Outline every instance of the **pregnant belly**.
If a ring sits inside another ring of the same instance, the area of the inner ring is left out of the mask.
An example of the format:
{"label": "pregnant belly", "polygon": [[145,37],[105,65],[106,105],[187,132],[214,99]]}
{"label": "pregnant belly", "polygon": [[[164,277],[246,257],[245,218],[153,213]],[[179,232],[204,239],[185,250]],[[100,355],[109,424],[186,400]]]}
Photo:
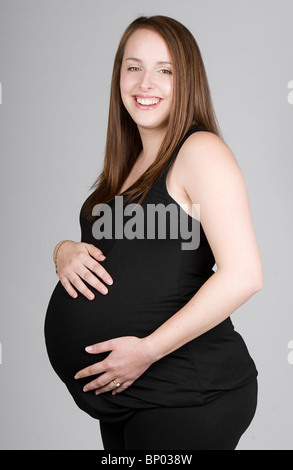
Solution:
{"label": "pregnant belly", "polygon": [[[106,357],[108,353],[92,356],[85,352],[86,346],[121,336],[133,336],[144,337],[152,332],[178,310],[183,305],[179,298],[177,288],[178,284],[176,273],[166,279],[160,277],[158,270],[151,276],[147,277],[139,271],[135,272],[135,267],[128,263],[123,270],[123,276],[119,271],[118,266],[123,260],[116,257],[114,261],[108,260],[105,267],[113,277],[114,283],[109,289],[108,294],[104,295],[89,286],[96,296],[91,302],[80,293],[75,300],[67,293],[60,282],[56,285],[48,305],[45,322],[45,338],[48,355],[53,367],[62,380],[72,378],[77,371]],[[145,266],[142,259],[140,266]]]}

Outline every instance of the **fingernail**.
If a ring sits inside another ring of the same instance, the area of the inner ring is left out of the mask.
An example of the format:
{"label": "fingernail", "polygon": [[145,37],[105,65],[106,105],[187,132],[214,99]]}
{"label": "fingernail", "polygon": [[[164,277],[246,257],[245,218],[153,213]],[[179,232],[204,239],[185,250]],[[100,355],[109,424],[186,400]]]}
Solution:
{"label": "fingernail", "polygon": [[84,349],[88,352],[89,352],[93,351],[93,347],[91,346],[89,346]]}
{"label": "fingernail", "polygon": [[89,300],[93,300],[94,298],[94,294],[89,294],[89,297],[88,295]]}
{"label": "fingernail", "polygon": [[78,379],[79,377],[77,373],[74,377],[74,379]]}
{"label": "fingernail", "polygon": [[108,293],[108,289],[106,287],[102,287],[101,289],[103,294],[107,294]]}
{"label": "fingernail", "polygon": [[109,278],[105,281],[110,285],[114,284],[113,283],[113,280],[110,278]]}

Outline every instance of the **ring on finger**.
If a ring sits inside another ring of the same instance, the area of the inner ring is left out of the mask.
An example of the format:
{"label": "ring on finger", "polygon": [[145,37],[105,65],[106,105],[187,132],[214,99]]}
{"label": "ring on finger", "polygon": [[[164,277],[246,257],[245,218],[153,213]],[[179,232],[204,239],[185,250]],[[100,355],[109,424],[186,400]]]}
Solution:
{"label": "ring on finger", "polygon": [[120,387],[121,384],[115,379],[111,382],[115,385],[116,388]]}

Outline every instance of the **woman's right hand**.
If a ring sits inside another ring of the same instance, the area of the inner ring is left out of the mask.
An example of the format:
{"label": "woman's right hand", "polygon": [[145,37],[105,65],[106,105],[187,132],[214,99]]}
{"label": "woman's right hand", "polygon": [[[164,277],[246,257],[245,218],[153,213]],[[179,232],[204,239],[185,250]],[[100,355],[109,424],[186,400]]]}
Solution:
{"label": "woman's right hand", "polygon": [[[98,261],[103,261],[105,257],[100,249],[91,244],[80,242],[68,241],[61,245],[62,241],[56,245],[53,256],[56,263],[56,268],[58,268],[58,275],[61,283],[71,297],[76,298],[78,295],[74,287],[86,297],[90,300],[94,300],[94,294],[88,288],[83,281],[84,280],[90,285],[103,294],[107,294],[108,290],[101,280],[110,285],[114,282],[109,274]],[[56,249],[57,251],[57,258],[55,259]]]}

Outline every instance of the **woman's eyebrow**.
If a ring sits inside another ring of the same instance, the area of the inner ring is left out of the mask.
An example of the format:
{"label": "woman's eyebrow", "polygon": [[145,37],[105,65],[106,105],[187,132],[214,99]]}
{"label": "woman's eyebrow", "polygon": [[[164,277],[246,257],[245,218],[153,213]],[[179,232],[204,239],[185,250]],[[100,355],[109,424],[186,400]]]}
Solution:
{"label": "woman's eyebrow", "polygon": [[[123,60],[128,61],[126,60],[130,61],[134,61],[142,63],[142,60],[138,58],[134,57],[130,57]],[[167,61],[158,61],[156,64],[160,65],[165,64],[174,65],[171,62]]]}

